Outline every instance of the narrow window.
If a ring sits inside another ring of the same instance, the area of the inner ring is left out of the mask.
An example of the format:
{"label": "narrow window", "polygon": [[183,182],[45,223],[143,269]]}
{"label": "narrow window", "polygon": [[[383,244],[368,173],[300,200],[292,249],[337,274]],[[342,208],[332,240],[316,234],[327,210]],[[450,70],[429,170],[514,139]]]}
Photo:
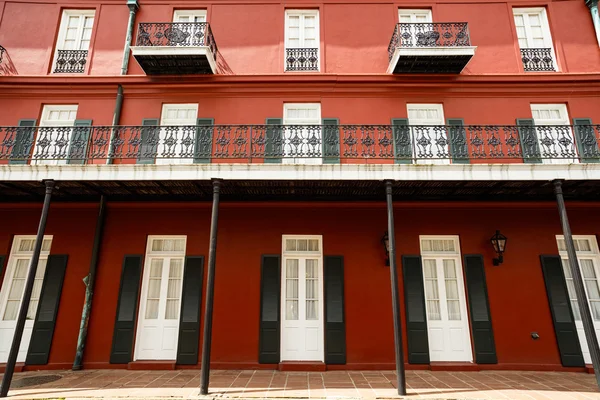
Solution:
{"label": "narrow window", "polygon": [[283,163],[302,164],[318,164],[322,163],[322,140],[321,117],[321,107],[320,103],[286,103],[284,106],[284,117],[283,122],[285,126],[284,131],[284,144],[283,148],[284,154]]}
{"label": "narrow window", "polygon": [[407,104],[407,112],[410,126],[414,152],[413,157],[418,163],[439,164],[446,164],[450,163],[449,154],[449,143],[444,120],[443,104]]}
{"label": "narrow window", "polygon": [[87,62],[88,54],[95,14],[95,10],[64,10],[62,16],[54,61],[53,73],[83,73]]}
{"label": "narrow window", "polygon": [[543,163],[563,164],[579,162],[575,148],[573,132],[571,128],[568,114],[566,104],[532,104],[531,107],[532,116],[536,127],[536,134]]}
{"label": "narrow window", "polygon": [[320,51],[319,34],[319,15],[318,10],[287,10],[285,16],[285,71],[319,71],[320,67],[319,55]]}
{"label": "narrow window", "polygon": [[518,40],[521,51],[521,56],[525,72],[546,71],[557,71],[557,65],[545,8],[515,8],[513,11]]}
{"label": "narrow window", "polygon": [[43,109],[36,140],[32,163],[39,164],[47,164],[54,165],[67,163],[73,130],[78,108],[78,105],[45,105]]}
{"label": "narrow window", "polygon": [[197,126],[198,104],[164,104],[161,119],[161,127],[156,164],[189,163],[193,163],[194,145],[196,140]]}

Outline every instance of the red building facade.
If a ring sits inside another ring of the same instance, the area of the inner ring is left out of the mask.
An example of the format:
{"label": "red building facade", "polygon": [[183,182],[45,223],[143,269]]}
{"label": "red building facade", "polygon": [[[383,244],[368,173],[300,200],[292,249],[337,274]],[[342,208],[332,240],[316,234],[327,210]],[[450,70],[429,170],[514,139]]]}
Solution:
{"label": "red building facade", "polygon": [[[584,1],[432,2],[387,3],[349,2],[148,2],[75,3],[0,1],[0,192],[0,365],[7,360],[41,210],[45,179],[56,181],[37,276],[17,363],[30,369],[115,368],[198,368],[202,352],[211,222],[218,225],[215,269],[211,364],[213,368],[277,368],[392,369],[395,361],[390,277],[384,235],[388,227],[384,181],[391,181],[397,267],[402,340],[407,368],[555,370],[583,371],[591,363],[551,181],[561,181],[593,323],[600,329],[600,202],[600,125],[600,52],[593,18]],[[489,238],[499,229],[509,240],[500,266]],[[218,220],[210,215],[215,179],[222,193]],[[80,331],[84,304],[91,306],[83,340]]]}

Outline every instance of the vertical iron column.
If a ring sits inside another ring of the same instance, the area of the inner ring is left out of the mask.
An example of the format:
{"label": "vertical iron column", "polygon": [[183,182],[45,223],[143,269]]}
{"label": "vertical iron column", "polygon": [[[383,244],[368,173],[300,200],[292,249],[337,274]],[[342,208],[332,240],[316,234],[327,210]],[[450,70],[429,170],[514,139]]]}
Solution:
{"label": "vertical iron column", "polygon": [[588,299],[585,291],[584,284],[579,265],[564,201],[562,189],[562,180],[554,180],[553,182],[566,247],[568,256],[570,270],[572,275],[576,294],[586,339],[590,353],[597,383],[600,388],[600,350],[597,339],[590,310],[588,304]]}
{"label": "vertical iron column", "polygon": [[53,180],[44,180],[45,188],[45,196],[33,252],[26,280],[23,297],[21,302],[13,339],[9,355],[7,361],[0,391],[0,397],[6,397],[11,383],[22,337],[33,288],[40,255],[42,248],[43,240],[50,204],[52,194],[55,184]]}
{"label": "vertical iron column", "polygon": [[99,252],[102,240],[104,226],[106,197],[102,195],[100,199],[98,215],[93,244],[89,273],[83,280],[86,286],[85,299],[81,319],[75,359],[71,370],[81,370],[84,351],[87,335],[89,318],[91,310],[96,271],[99,257]]}
{"label": "vertical iron column", "polygon": [[215,263],[216,257],[218,223],[219,201],[221,181],[215,179],[213,182],[213,200],[211,220],[210,243],[208,259],[208,269],[205,310],[204,319],[203,342],[201,369],[201,373],[200,394],[204,395],[208,394],[208,390],[210,375],[210,358],[212,335],[212,320],[214,296]]}
{"label": "vertical iron column", "polygon": [[404,358],[403,351],[399,301],[398,288],[398,279],[396,263],[395,237],[393,207],[392,190],[392,181],[385,181],[386,192],[388,227],[390,269],[392,292],[393,314],[395,352],[397,380],[397,391],[399,395],[406,395],[406,387],[404,365]]}

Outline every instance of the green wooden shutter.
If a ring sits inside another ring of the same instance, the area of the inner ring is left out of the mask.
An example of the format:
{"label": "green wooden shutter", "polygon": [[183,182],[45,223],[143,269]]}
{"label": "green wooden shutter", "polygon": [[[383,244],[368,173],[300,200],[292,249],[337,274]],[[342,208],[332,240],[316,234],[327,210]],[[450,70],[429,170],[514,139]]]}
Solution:
{"label": "green wooden shutter", "polygon": [[19,128],[16,129],[14,139],[15,141],[12,148],[9,160],[9,164],[27,164],[34,141],[35,127],[38,121],[34,119],[21,119],[18,124]]}
{"label": "green wooden shutter", "polygon": [[195,140],[194,159],[194,163],[210,163],[212,154],[213,144],[214,119],[210,118],[197,118],[197,131]]}
{"label": "green wooden shutter", "polygon": [[160,138],[160,134],[159,119],[142,119],[142,127],[140,133],[140,141],[137,162],[139,164],[153,164],[157,156],[158,145]]}
{"label": "green wooden shutter", "polygon": [[76,120],[74,123],[74,127],[71,134],[67,164],[86,164],[88,145],[90,139],[92,120]]}
{"label": "green wooden shutter", "polygon": [[596,163],[600,162],[600,150],[598,145],[598,141],[594,127],[592,125],[592,120],[589,118],[574,118],[573,121],[576,142],[581,163]]}
{"label": "green wooden shutter", "polygon": [[30,343],[25,363],[28,365],[44,365],[48,363],[49,355],[52,343],[53,337],[65,273],[68,259],[68,255],[50,255],[47,261],[37,312],[33,326]]}
{"label": "green wooden shutter", "polygon": [[562,365],[566,367],[582,367],[585,365],[573,316],[560,256],[554,255],[541,255],[540,258],[549,304]]}
{"label": "green wooden shutter", "polygon": [[344,290],[344,261],[342,256],[324,256],[324,289],[325,311],[325,364],[346,364],[346,340],[345,317]]}
{"label": "green wooden shutter", "polygon": [[265,140],[264,163],[281,163],[283,155],[283,120],[280,118],[266,118],[266,125],[279,125],[272,127],[267,126],[265,130]]}
{"label": "green wooden shutter", "polygon": [[110,359],[110,363],[119,364],[124,364],[129,363],[132,359],[132,350],[134,341],[135,323],[138,306],[138,296],[140,285],[140,279],[143,255],[126,255],[123,262],[119,294]]}
{"label": "green wooden shutter", "polygon": [[406,255],[402,257],[402,265],[404,280],[404,288],[407,328],[408,356],[408,362],[412,364],[430,364],[430,359],[428,341],[428,332],[423,279],[422,262],[420,256],[412,256]]}
{"label": "green wooden shutter", "polygon": [[447,119],[449,138],[448,137],[449,142],[450,154],[453,164],[470,164],[466,130],[464,127],[464,119]]}
{"label": "green wooden shutter", "polygon": [[413,156],[412,140],[410,132],[409,120],[405,118],[399,119],[400,118],[391,119],[393,135],[393,144],[395,163],[398,164],[411,164]]}
{"label": "green wooden shutter", "polygon": [[488,300],[488,296],[483,256],[478,254],[473,255],[465,255],[465,270],[469,307],[469,315],[471,324],[475,355],[475,362],[479,364],[497,364],[497,359],[494,336],[492,326],[490,310]]}
{"label": "green wooden shutter", "polygon": [[540,163],[542,162],[540,149],[536,130],[533,119],[516,119],[516,122],[520,140],[520,144],[524,163]]}
{"label": "green wooden shutter", "polygon": [[259,358],[258,362],[262,364],[278,364],[280,361],[280,255],[263,255],[261,258],[261,285],[260,308],[259,335]]}
{"label": "green wooden shutter", "polygon": [[323,164],[340,164],[340,136],[339,119],[335,118],[326,118],[322,120],[323,127],[322,144]]}
{"label": "green wooden shutter", "polygon": [[204,256],[187,256],[185,260],[182,294],[177,354],[176,360],[177,364],[196,365],[198,362],[200,330],[200,310],[202,299],[203,269]]}

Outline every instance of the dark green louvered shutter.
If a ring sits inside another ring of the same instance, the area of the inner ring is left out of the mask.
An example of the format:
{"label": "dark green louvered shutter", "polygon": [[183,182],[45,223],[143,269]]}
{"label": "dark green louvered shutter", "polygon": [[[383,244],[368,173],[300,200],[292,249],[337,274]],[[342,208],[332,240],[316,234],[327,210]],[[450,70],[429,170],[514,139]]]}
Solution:
{"label": "dark green louvered shutter", "polygon": [[159,119],[143,119],[142,123],[142,127],[140,131],[140,142],[137,161],[138,164],[153,164],[157,156],[158,145],[160,138],[160,134]]}
{"label": "dark green louvered shutter", "polygon": [[181,300],[182,298],[180,317],[177,356],[176,360],[177,364],[194,365],[198,364],[200,329],[200,313],[202,298],[203,270],[204,256],[187,256],[185,260],[184,273],[184,277]]}
{"label": "dark green louvered shutter", "polygon": [[267,126],[265,129],[265,140],[264,163],[281,163],[283,155],[283,120],[280,118],[266,118],[266,125],[278,125],[276,126]]}
{"label": "dark green louvered shutter", "polygon": [[27,161],[30,156],[31,149],[33,145],[34,141],[35,128],[37,121],[34,119],[24,119],[19,121],[18,126],[20,127],[16,129],[14,141],[9,160],[9,164],[27,164]]}
{"label": "dark green louvered shutter", "polygon": [[573,122],[575,134],[575,138],[580,159],[582,163],[596,163],[600,162],[600,152],[595,130],[591,119],[587,118],[574,118]]}
{"label": "dark green louvered shutter", "polygon": [[484,265],[484,260],[482,255],[477,254],[473,255],[465,255],[465,271],[469,306],[469,315],[471,324],[475,355],[475,362],[478,364],[497,364],[497,358],[489,305],[486,279]]}
{"label": "dark green louvered shutter", "polygon": [[324,256],[324,286],[325,308],[325,364],[346,364],[346,339],[344,293],[344,261],[342,256]]}
{"label": "dark green louvered shutter", "polygon": [[536,130],[533,119],[516,119],[516,122],[520,140],[520,144],[524,163],[540,163],[542,162],[540,149]]}
{"label": "dark green louvered shutter", "polygon": [[214,118],[197,118],[197,131],[195,140],[194,163],[210,163],[212,154],[213,144]]}
{"label": "dark green louvered shutter", "polygon": [[30,343],[25,363],[28,365],[44,365],[48,363],[49,355],[52,343],[53,337],[65,273],[68,259],[68,255],[50,255],[47,261],[37,312],[33,326]]}
{"label": "dark green louvered shutter", "polygon": [[74,123],[74,127],[71,134],[68,160],[68,164],[85,164],[86,162],[89,141],[90,139],[92,120],[76,120]]}
{"label": "dark green louvered shutter", "polygon": [[396,118],[391,120],[392,125],[394,157],[397,164],[411,164],[413,156],[412,140],[410,132],[409,120],[405,118],[400,119]]}
{"label": "dark green louvered shutter", "polygon": [[585,365],[572,312],[561,259],[558,255],[541,255],[540,257],[549,304],[562,365],[566,367],[582,367]]}
{"label": "dark green louvered shutter", "polygon": [[412,364],[430,364],[430,359],[428,341],[428,332],[423,279],[422,262],[420,256],[412,256],[406,255],[402,257],[402,265],[404,280],[404,288],[407,328],[408,358],[408,362]]}
{"label": "dark green louvered shutter", "polygon": [[110,359],[110,363],[119,364],[124,364],[129,363],[132,359],[132,352],[134,340],[135,323],[138,306],[138,296],[140,285],[140,276],[142,268],[143,255],[125,255],[123,263],[119,294]]}
{"label": "dark green louvered shutter", "polygon": [[464,126],[464,119],[448,119],[447,121],[449,138],[449,147],[452,163],[457,164],[470,164],[467,142],[467,137],[466,130]]}
{"label": "dark green louvered shutter", "polygon": [[259,335],[259,363],[264,364],[276,364],[280,362],[280,255],[263,255],[261,261],[261,285],[260,308]]}
{"label": "dark green louvered shutter", "polygon": [[323,128],[322,142],[323,162],[325,164],[336,164],[340,163],[340,136],[339,119],[335,118],[326,118],[322,120]]}

